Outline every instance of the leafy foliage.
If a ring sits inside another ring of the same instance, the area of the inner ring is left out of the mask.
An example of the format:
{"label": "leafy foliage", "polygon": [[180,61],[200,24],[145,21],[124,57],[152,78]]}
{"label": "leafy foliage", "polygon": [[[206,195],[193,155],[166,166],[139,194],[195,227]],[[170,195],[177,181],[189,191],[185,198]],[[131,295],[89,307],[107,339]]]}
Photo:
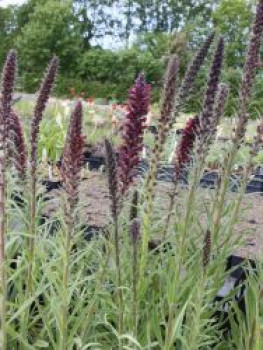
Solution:
{"label": "leafy foliage", "polygon": [[[102,98],[124,100],[128,89],[140,71],[145,71],[147,81],[152,84],[152,94],[154,101],[158,101],[164,68],[171,54],[176,53],[180,60],[180,77],[182,77],[191,58],[213,27],[225,37],[228,43],[226,49],[225,72],[226,81],[231,85],[229,101],[226,111],[226,115],[232,115],[236,106],[237,86],[231,83],[234,77],[238,77],[244,62],[244,55],[249,33],[249,27],[254,9],[254,1],[237,0],[219,1],[202,0],[197,2],[193,0],[173,1],[109,0],[69,0],[65,1],[47,0],[31,0],[19,7],[15,6],[0,9],[0,64],[2,64],[7,50],[15,46],[20,57],[19,84],[21,90],[32,92],[37,86],[46,62],[54,53],[60,57],[60,76],[57,83],[56,93],[60,95],[67,95],[70,88],[74,87],[78,92],[86,91],[87,95]],[[193,112],[200,108],[202,101],[202,89],[205,79],[205,68],[204,73],[198,77],[194,93],[184,110]],[[261,86],[256,84],[253,105],[250,110],[251,116],[256,117],[261,111],[259,102],[263,95]]]}
{"label": "leafy foliage", "polygon": [[[60,70],[62,74],[68,71],[77,65],[78,57],[82,44],[82,38],[80,34],[80,29],[76,17],[73,15],[70,2],[60,2],[49,0],[44,2],[44,4],[38,3],[29,17],[29,22],[24,25],[21,32],[16,39],[15,43],[21,58],[21,68],[24,73],[23,76],[26,79],[22,83],[25,89],[29,91],[34,90],[38,82],[40,73],[45,68],[45,62],[51,58],[55,53],[61,57],[60,66]],[[32,67],[36,68],[32,72]]]}

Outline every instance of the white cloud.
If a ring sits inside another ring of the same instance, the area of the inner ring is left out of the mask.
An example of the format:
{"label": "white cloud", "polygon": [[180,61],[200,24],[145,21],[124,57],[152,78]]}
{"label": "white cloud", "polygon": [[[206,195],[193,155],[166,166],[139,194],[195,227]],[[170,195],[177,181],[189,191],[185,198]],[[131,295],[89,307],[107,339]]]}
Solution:
{"label": "white cloud", "polygon": [[20,5],[26,2],[26,0],[0,0],[0,7],[5,7],[9,5]]}

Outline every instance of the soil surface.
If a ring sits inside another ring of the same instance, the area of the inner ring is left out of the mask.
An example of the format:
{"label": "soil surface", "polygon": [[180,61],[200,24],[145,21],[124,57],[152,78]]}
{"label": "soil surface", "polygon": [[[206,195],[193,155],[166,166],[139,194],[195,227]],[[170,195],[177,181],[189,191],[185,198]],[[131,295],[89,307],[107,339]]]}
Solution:
{"label": "soil surface", "polygon": [[[245,241],[245,245],[235,253],[241,256],[256,259],[262,260],[263,256],[263,196],[253,193],[244,195],[239,221],[235,228],[235,233],[241,234]],[[105,173],[94,171],[90,171],[82,183],[80,189],[81,215],[86,222],[90,225],[95,225],[99,227],[103,227],[109,223],[110,219],[110,198],[107,186],[107,178]],[[169,205],[169,194],[171,190],[171,183],[159,182],[157,188],[156,204],[163,216],[168,211]],[[57,206],[57,192],[53,191],[52,196],[55,201],[49,203],[48,209],[49,215]],[[202,206],[202,201],[209,202],[209,190],[200,189],[200,194],[205,197],[200,201]],[[182,188],[180,191],[184,191]]]}

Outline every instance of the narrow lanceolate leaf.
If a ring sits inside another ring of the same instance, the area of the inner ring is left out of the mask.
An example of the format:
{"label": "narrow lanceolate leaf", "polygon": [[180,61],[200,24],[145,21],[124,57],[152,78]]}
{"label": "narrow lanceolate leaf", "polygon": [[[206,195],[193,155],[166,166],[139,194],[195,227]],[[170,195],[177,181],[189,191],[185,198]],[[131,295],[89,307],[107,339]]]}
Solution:
{"label": "narrow lanceolate leaf", "polygon": [[263,0],[259,0],[256,11],[256,14],[253,26],[249,45],[246,57],[246,61],[242,81],[241,90],[239,98],[239,105],[237,117],[238,117],[237,127],[236,128],[234,141],[236,145],[243,140],[245,134],[247,121],[248,118],[247,113],[247,106],[250,98],[258,64],[260,48],[263,31]]}
{"label": "narrow lanceolate leaf", "polygon": [[192,89],[197,76],[202,66],[209,51],[209,49],[214,39],[215,33],[211,33],[207,38],[188,67],[180,88],[178,95],[178,104],[181,105],[185,102],[186,98],[189,96]]}
{"label": "narrow lanceolate leaf", "polygon": [[215,53],[212,64],[208,81],[203,103],[203,109],[202,113],[200,117],[200,137],[201,143],[205,143],[207,135],[209,135],[209,131],[213,122],[214,106],[216,97],[218,90],[218,86],[222,67],[224,52],[224,41],[222,37],[219,40]]}
{"label": "narrow lanceolate leaf", "polygon": [[40,88],[38,94],[35,106],[33,119],[31,125],[31,161],[32,173],[36,172],[36,166],[37,148],[39,129],[41,120],[53,87],[54,85],[57,72],[58,68],[58,60],[55,56],[51,61],[48,67]]}

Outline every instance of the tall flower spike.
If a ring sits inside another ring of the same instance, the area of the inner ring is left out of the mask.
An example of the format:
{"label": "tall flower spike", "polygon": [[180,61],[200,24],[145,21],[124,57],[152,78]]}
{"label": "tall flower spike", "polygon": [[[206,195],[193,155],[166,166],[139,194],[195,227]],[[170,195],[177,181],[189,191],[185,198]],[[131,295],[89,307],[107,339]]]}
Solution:
{"label": "tall flower spike", "polygon": [[6,317],[6,303],[7,281],[5,267],[5,260],[6,220],[6,190],[7,186],[6,181],[6,141],[7,121],[10,116],[12,97],[14,87],[16,68],[16,53],[12,50],[8,56],[4,68],[1,88],[2,96],[0,102],[0,174],[0,244],[0,279],[1,291],[0,310],[1,308],[0,317],[1,330],[0,335],[0,342],[5,349],[7,345],[5,328]]}
{"label": "tall flower spike", "polygon": [[112,145],[110,141],[106,139],[105,142],[106,160],[108,172],[108,180],[109,190],[111,198],[111,206],[112,216],[115,220],[117,219],[118,211],[118,180],[117,167],[115,153],[114,153]]}
{"label": "tall flower spike", "polygon": [[36,170],[37,144],[40,125],[45,108],[54,85],[58,67],[58,59],[55,57],[53,57],[50,63],[40,88],[38,94],[34,111],[34,116],[31,125],[31,160],[30,158],[32,170],[31,170],[33,175]]}
{"label": "tall flower spike", "polygon": [[179,91],[178,98],[178,104],[181,105],[183,104],[191,91],[192,88],[198,73],[200,70],[208,53],[210,47],[214,39],[215,35],[214,31],[213,33],[212,33],[208,36],[191,63],[188,68],[186,72]]}
{"label": "tall flower spike", "polygon": [[111,142],[106,139],[105,142],[106,159],[108,174],[108,183],[111,200],[111,209],[112,217],[114,225],[114,238],[115,254],[115,258],[117,273],[117,287],[119,310],[119,330],[122,331],[123,327],[123,306],[122,283],[122,272],[120,258],[121,254],[120,245],[119,226],[118,203],[118,179],[116,159]]}
{"label": "tall flower spike", "polygon": [[211,138],[213,138],[214,137],[216,133],[216,129],[219,124],[221,118],[224,114],[224,110],[227,102],[229,91],[229,89],[227,85],[223,83],[220,83],[218,89],[218,93],[216,98],[216,102],[214,112],[211,129]]}
{"label": "tall flower spike", "polygon": [[124,123],[123,132],[123,142],[120,147],[118,164],[119,188],[119,192],[121,196],[125,194],[130,185],[134,180],[134,171],[138,165],[143,146],[143,138],[147,113],[150,99],[150,88],[145,79],[144,75],[140,74],[129,94],[128,112]]}
{"label": "tall flower spike", "polygon": [[15,166],[18,172],[20,179],[25,179],[27,166],[27,152],[24,138],[22,125],[19,117],[17,113],[13,110],[11,110],[9,121],[8,140],[11,144],[10,149],[11,147],[11,159],[14,163]]}
{"label": "tall flower spike", "polygon": [[198,116],[193,117],[195,118],[190,118],[186,124],[186,125],[183,131],[181,139],[176,149],[175,160],[175,166],[176,176],[178,177],[184,169],[184,168],[187,164],[189,162],[191,153],[193,149],[198,133],[200,125],[200,121]]}
{"label": "tall flower spike", "polygon": [[130,226],[130,235],[132,243],[135,244],[138,240],[139,239],[141,234],[140,235],[141,227],[140,220],[138,218],[134,218],[131,223]]}
{"label": "tall flower spike", "polygon": [[210,261],[211,251],[211,233],[208,229],[207,231],[204,240],[202,255],[202,260],[203,270],[205,271]]}
{"label": "tall flower spike", "polygon": [[3,117],[5,121],[9,116],[11,109],[12,97],[14,89],[16,72],[17,60],[17,55],[15,51],[11,50],[8,55],[6,61],[3,72],[2,81],[2,87],[1,91],[2,95],[2,103]]}
{"label": "tall flower spike", "polygon": [[238,119],[237,125],[235,133],[234,142],[237,145],[241,141],[242,141],[245,135],[247,120],[247,105],[250,97],[258,63],[259,53],[262,35],[263,33],[263,0],[259,0],[256,11],[256,14],[253,26],[249,45],[247,53],[245,66],[242,81],[241,90],[239,98],[239,106],[237,115]]}
{"label": "tall flower spike", "polygon": [[150,170],[146,182],[148,190],[148,197],[150,198],[153,194],[158,165],[162,154],[164,145],[170,128],[175,107],[176,95],[176,82],[178,73],[179,65],[178,56],[174,55],[170,58],[165,75],[164,84],[162,95],[161,109],[160,116],[158,123],[158,133],[155,142],[152,154],[150,165]]}
{"label": "tall flower spike", "polygon": [[131,221],[136,218],[137,218],[138,214],[138,201],[139,197],[138,190],[136,189],[133,194],[133,195],[130,211],[130,221]]}
{"label": "tall flower spike", "polygon": [[221,74],[224,52],[224,41],[222,37],[220,37],[215,53],[212,64],[206,91],[204,98],[203,105],[203,109],[202,113],[200,117],[200,137],[202,145],[206,141],[206,137],[209,133],[211,126],[213,118],[214,108],[215,99],[217,94],[220,75]]}
{"label": "tall flower spike", "polygon": [[78,191],[80,180],[80,175],[83,159],[84,142],[84,138],[82,134],[82,129],[83,111],[81,102],[77,102],[73,112],[71,116],[70,123],[68,129],[64,150],[61,161],[61,173],[63,181],[64,186],[72,209],[76,204],[78,200]]}
{"label": "tall flower spike", "polygon": [[162,151],[162,147],[165,142],[168,133],[174,110],[175,106],[176,94],[176,83],[178,74],[179,64],[177,55],[174,55],[170,58],[166,72],[162,98],[160,116],[158,123],[158,146],[160,147],[160,151]]}

